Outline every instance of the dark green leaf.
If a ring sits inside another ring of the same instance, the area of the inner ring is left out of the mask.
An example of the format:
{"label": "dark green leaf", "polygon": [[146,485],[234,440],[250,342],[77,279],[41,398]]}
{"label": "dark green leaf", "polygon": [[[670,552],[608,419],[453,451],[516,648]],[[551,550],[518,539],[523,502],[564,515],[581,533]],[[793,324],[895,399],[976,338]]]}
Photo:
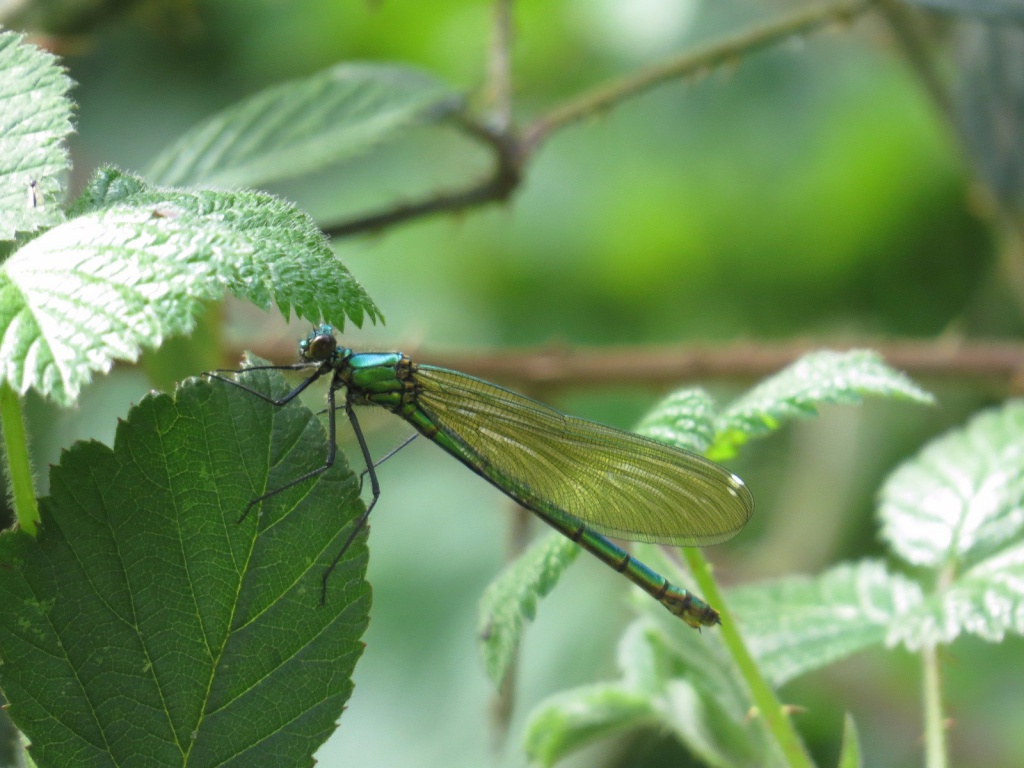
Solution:
{"label": "dark green leaf", "polygon": [[[74,445],[51,472],[51,496],[42,500],[44,529],[38,540],[11,531],[0,537],[0,683],[14,721],[30,739],[38,766],[311,766],[314,751],[330,735],[352,689],[350,674],[361,652],[369,605],[364,537],[360,536],[332,576],[325,606],[320,605],[321,576],[362,509],[354,477],[340,462],[330,472],[266,501],[241,523],[238,516],[251,498],[323,463],[326,447],[322,427],[310,411],[297,405],[280,409],[221,382],[188,381],[173,395],[151,394],[120,424],[113,450],[95,442]],[[253,372],[246,381],[264,391],[283,392],[282,377]]]}

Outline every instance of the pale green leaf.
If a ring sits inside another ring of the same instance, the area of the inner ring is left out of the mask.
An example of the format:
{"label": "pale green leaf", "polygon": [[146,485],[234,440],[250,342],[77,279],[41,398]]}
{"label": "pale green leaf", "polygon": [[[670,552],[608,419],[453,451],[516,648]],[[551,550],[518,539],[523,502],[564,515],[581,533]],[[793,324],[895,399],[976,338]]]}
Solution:
{"label": "pale green leaf", "polygon": [[218,296],[229,273],[227,255],[248,252],[251,244],[230,228],[208,221],[199,226],[194,216],[154,217],[149,210],[121,205],[68,220],[25,244],[0,267],[0,355],[4,377],[19,394],[32,388],[60,403],[69,404],[95,371],[108,371],[114,359],[136,360],[142,346],[158,346],[167,335],[188,331],[203,299]]}
{"label": "pale green leaf", "polygon": [[62,142],[72,131],[71,113],[72,105],[68,95],[72,84],[52,54],[23,42],[22,35],[11,32],[0,32],[0,239],[12,239],[16,231],[31,231],[60,222],[62,216],[61,209],[63,176],[67,168],[67,154]]}
{"label": "pale green leaf", "polygon": [[855,722],[851,714],[847,712],[844,718],[844,727],[838,768],[862,768],[863,762],[858,734]]}
{"label": "pale green leaf", "polygon": [[683,449],[702,454],[714,441],[716,408],[713,398],[702,388],[690,388],[671,393],[655,406],[641,421],[635,431],[640,434]]}
{"label": "pale green leaf", "polygon": [[144,174],[150,180],[164,184],[201,184],[229,188],[257,186],[273,180],[298,176],[351,157],[413,125],[437,121],[462,109],[462,99],[444,84],[425,73],[405,66],[347,62],[302,79],[273,86],[216,114],[188,132],[155,159]]}
{"label": "pale green leaf", "polygon": [[889,572],[881,562],[865,561],[860,563],[838,566],[817,577],[791,577],[769,582],[739,587],[729,592],[729,603],[751,651],[759,661],[765,674],[776,686],[801,674],[824,667],[858,652],[884,643],[890,628],[922,604],[923,596],[919,585],[903,576]]}
{"label": "pale green leaf", "polygon": [[909,400],[930,405],[934,399],[904,375],[887,366],[877,353],[864,350],[846,352],[821,351],[809,354],[754,388],[725,409],[716,422],[717,441],[707,454],[710,459],[721,460],[733,456],[739,446],[751,438],[765,435],[796,418],[808,418],[816,415],[818,406],[825,404],[856,404],[869,395]]}
{"label": "pale green leaf", "polygon": [[1019,543],[979,563],[955,579],[953,583],[932,595],[915,610],[891,626],[886,642],[891,645],[901,644],[911,650],[943,643],[950,643],[962,633],[972,634],[992,642],[1002,641],[1008,631],[1024,635],[1024,544]]}
{"label": "pale green leaf", "polygon": [[340,329],[344,328],[346,316],[360,328],[366,319],[376,322],[382,319],[380,312],[359,284],[334,253],[325,237],[310,217],[289,203],[266,193],[254,191],[229,192],[152,187],[137,177],[110,168],[101,170],[83,192],[73,210],[88,210],[109,205],[115,201],[148,208],[158,215],[174,215],[183,210],[209,221],[220,222],[243,234],[250,242],[251,248],[236,255],[224,285],[232,292],[266,310],[273,304],[287,317],[292,309],[298,317],[316,323],[323,319]]}
{"label": "pale green leaf", "polygon": [[548,765],[572,752],[614,734],[645,727],[671,731],[706,764],[716,766],[769,766],[778,764],[772,747],[764,739],[763,722],[749,718],[743,686],[730,671],[728,660],[710,633],[703,638],[662,612],[633,623],[624,634],[617,653],[622,675],[619,681],[564,691],[545,700],[531,713],[526,728],[526,746],[528,754]]}
{"label": "pale green leaf", "polygon": [[606,683],[571,689],[548,698],[532,711],[524,731],[523,748],[530,760],[544,767],[554,766],[559,760],[594,741],[641,727],[655,725],[651,701],[647,696],[630,691],[615,683]]}
{"label": "pale green leaf", "polygon": [[529,549],[500,573],[484,592],[479,605],[478,632],[480,647],[488,675],[495,684],[500,684],[514,658],[522,633],[524,620],[533,620],[538,600],[549,593],[557,583],[564,571],[580,552],[579,546],[559,533],[551,533],[533,544]]}
{"label": "pale green leaf", "polygon": [[896,553],[912,564],[937,568],[946,565],[962,568],[1009,544],[1024,528],[1024,401],[1011,401],[1001,408],[978,415],[964,428],[940,437],[896,470],[885,483],[881,491],[879,512],[883,537]]}
{"label": "pale green leaf", "polygon": [[114,360],[135,360],[142,347],[157,347],[166,336],[189,331],[204,299],[219,298],[227,288],[267,309],[273,300],[286,313],[290,307],[313,323],[322,317],[340,328],[346,315],[358,324],[365,316],[380,317],[374,305],[337,259],[312,221],[288,203],[263,193],[165,190],[147,187],[141,180],[109,169],[100,171],[72,209],[73,217],[20,247],[0,268],[0,356],[4,376],[19,393],[32,388],[60,403],[69,404],[95,371],[107,371]]}

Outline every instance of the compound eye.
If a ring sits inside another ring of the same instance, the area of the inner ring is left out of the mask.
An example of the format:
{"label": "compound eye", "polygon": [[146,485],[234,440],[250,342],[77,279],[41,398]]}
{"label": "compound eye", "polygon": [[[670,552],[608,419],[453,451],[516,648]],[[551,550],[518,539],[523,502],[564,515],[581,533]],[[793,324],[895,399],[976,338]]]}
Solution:
{"label": "compound eye", "polygon": [[300,354],[303,360],[312,361],[325,361],[331,358],[337,348],[337,341],[332,331],[328,326],[323,326],[300,343]]}

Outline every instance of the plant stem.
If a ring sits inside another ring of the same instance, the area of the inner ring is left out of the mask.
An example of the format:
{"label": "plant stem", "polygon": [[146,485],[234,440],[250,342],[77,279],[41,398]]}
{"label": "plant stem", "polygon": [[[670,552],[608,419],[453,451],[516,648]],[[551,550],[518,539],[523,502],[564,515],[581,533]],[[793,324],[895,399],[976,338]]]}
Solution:
{"label": "plant stem", "polygon": [[513,37],[512,0],[495,0],[493,11],[492,39],[489,53],[487,95],[492,114],[493,126],[498,131],[507,132],[512,126],[512,100],[511,53]]}
{"label": "plant stem", "polygon": [[718,628],[722,634],[722,639],[747,685],[758,713],[775,739],[788,765],[797,768],[814,768],[813,762],[774,691],[762,674],[760,668],[745,645],[736,624],[712,575],[710,565],[699,548],[683,548],[683,555],[694,577],[702,597],[722,614],[722,625]]}
{"label": "plant stem", "polygon": [[0,421],[3,427],[3,442],[9,491],[18,526],[23,530],[35,536],[40,520],[34,486],[26,433],[20,398],[5,380],[0,383]]}
{"label": "plant stem", "polygon": [[926,763],[927,768],[945,768],[948,764],[946,730],[942,711],[941,674],[939,668],[937,647],[931,646],[925,648],[922,653],[923,673],[923,686]]}

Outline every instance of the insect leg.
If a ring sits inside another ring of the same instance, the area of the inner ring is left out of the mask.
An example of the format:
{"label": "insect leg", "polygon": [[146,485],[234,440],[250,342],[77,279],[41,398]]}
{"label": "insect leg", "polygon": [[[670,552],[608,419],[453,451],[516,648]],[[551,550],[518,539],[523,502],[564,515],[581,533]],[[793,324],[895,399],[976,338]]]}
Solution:
{"label": "insect leg", "polygon": [[301,370],[310,368],[310,363],[300,363],[291,365],[279,366],[275,365],[255,366],[248,368],[236,370],[232,369],[218,369],[217,371],[205,372],[202,375],[211,379],[215,379],[239,388],[265,401],[277,406],[282,406],[288,404],[318,379],[331,370],[331,365],[324,363],[310,376],[283,397],[279,399],[273,398],[232,378],[222,375],[226,373],[244,373],[256,370]]}
{"label": "insect leg", "polygon": [[[321,605],[326,604],[327,585],[329,577],[356,537],[365,525],[372,510],[380,497],[380,487],[373,460],[357,418],[352,403],[351,391],[347,391],[344,409],[360,448],[366,467],[363,474],[369,476],[371,488],[371,499],[362,515],[357,519],[353,528],[341,548],[323,574],[322,580]],[[329,409],[331,413],[332,435],[335,412],[333,391],[329,397]],[[405,446],[412,438],[400,445],[396,451]],[[381,462],[396,452],[392,451],[383,458]],[[360,480],[360,491],[362,487],[362,474]]]}
{"label": "insect leg", "polygon": [[[404,440],[396,447],[387,452],[383,457],[373,462],[372,467],[375,469],[380,466],[386,461],[391,458],[411,443],[420,434],[415,432]],[[370,471],[370,465],[360,473],[360,492],[362,489],[364,480]]]}
{"label": "insect leg", "polygon": [[[325,472],[334,465],[337,450],[336,439],[336,422],[334,404],[336,386],[332,385],[328,392],[328,401],[331,408],[328,424],[328,451],[323,465],[287,482],[287,483],[251,500],[237,522],[242,522],[256,505],[290,488]],[[311,382],[322,376],[329,368],[323,367],[315,373],[280,400],[274,400],[235,382],[229,382],[260,396],[265,400],[279,406],[288,403],[309,386]],[[230,381],[222,378],[221,380]]]}

